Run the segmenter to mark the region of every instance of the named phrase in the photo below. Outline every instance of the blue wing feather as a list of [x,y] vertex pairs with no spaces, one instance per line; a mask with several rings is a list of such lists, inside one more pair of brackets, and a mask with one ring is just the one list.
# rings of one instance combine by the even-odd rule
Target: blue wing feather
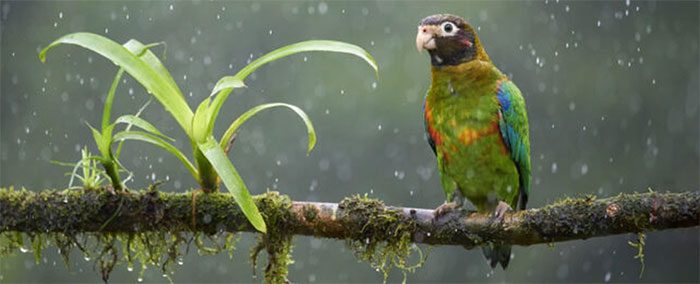
[[518,205],[519,210],[525,209],[530,188],[531,170],[530,154],[529,129],[525,104],[524,100],[519,89],[510,81],[507,80],[500,83],[497,92],[497,98],[500,105],[499,122],[499,129],[505,145],[518,170],[520,183]]

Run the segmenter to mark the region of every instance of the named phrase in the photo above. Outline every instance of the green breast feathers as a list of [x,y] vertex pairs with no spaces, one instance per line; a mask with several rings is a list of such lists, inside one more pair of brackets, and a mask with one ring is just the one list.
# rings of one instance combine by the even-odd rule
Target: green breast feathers
[[[448,200],[452,199],[455,193],[467,198],[481,211],[492,211],[499,201],[504,201],[514,208],[519,207],[521,189],[526,194],[529,187],[529,145],[527,134],[527,120],[524,110],[524,103],[517,87],[488,62],[478,61],[470,62],[455,66],[433,68],[431,86],[425,101],[425,122],[430,142],[438,158],[438,165],[444,190]],[[524,127],[511,126],[517,122]],[[524,130],[524,134],[519,136],[518,130]],[[522,174],[527,174],[527,178],[520,179]]]

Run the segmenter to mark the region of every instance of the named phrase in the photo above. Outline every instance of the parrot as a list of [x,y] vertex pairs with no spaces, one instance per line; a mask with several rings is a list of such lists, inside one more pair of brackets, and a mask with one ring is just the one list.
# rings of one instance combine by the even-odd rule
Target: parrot
[[[423,106],[424,123],[427,141],[436,157],[440,181],[447,201],[435,210],[435,219],[455,209],[466,209],[465,198],[480,212],[490,214],[492,222],[503,222],[504,213],[514,208],[525,210],[531,184],[531,171],[529,129],[525,101],[517,86],[492,63],[474,29],[461,17],[448,14],[437,14],[425,18],[420,21],[416,38],[416,47],[419,52],[427,51],[430,57],[431,69],[431,81]],[[509,245],[490,243],[481,248],[492,269],[499,264],[505,270],[511,258],[511,249]]]

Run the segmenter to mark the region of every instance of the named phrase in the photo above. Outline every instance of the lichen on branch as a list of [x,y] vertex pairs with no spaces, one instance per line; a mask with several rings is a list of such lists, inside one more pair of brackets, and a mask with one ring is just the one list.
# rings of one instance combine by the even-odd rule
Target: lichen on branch
[[[700,214],[700,192],[660,193],[654,192],[626,194],[599,200],[592,196],[565,199],[543,207],[507,213],[502,222],[495,222],[488,214],[454,211],[435,219],[434,210],[386,206],[382,201],[360,196],[347,197],[339,203],[292,201],[286,196],[273,191],[254,197],[269,228],[268,234],[261,235],[251,254],[254,265],[261,250],[267,251],[268,261],[264,280],[269,283],[286,282],[288,265],[292,263],[291,252],[293,235],[302,235],[345,240],[356,256],[387,276],[390,269],[395,266],[405,272],[412,271],[423,263],[425,257],[415,243],[438,245],[459,245],[470,248],[493,242],[515,245],[533,245],[625,233],[637,233],[674,228],[699,226]],[[192,210],[192,193],[170,193],[154,190],[111,193],[103,189],[29,191],[0,188],[0,254],[8,254],[24,247],[25,242],[31,243],[37,257],[48,240],[65,252],[76,248],[96,258],[104,280],[118,262],[124,262],[131,267],[136,259],[143,266],[160,266],[166,276],[170,274],[169,266],[180,259],[189,244],[194,243],[200,253],[215,253],[233,250],[237,232],[255,232],[231,196],[223,193],[201,194],[197,196],[196,210]]]

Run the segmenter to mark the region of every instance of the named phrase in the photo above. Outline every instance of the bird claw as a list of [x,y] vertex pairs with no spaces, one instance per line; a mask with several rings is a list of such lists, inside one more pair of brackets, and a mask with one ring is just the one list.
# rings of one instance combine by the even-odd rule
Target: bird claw
[[512,211],[512,208],[506,203],[500,200],[493,214],[493,220],[495,221],[502,222],[504,218],[506,212],[511,211]]
[[457,203],[453,202],[446,202],[435,209],[434,218],[437,219],[457,209],[459,205]]

